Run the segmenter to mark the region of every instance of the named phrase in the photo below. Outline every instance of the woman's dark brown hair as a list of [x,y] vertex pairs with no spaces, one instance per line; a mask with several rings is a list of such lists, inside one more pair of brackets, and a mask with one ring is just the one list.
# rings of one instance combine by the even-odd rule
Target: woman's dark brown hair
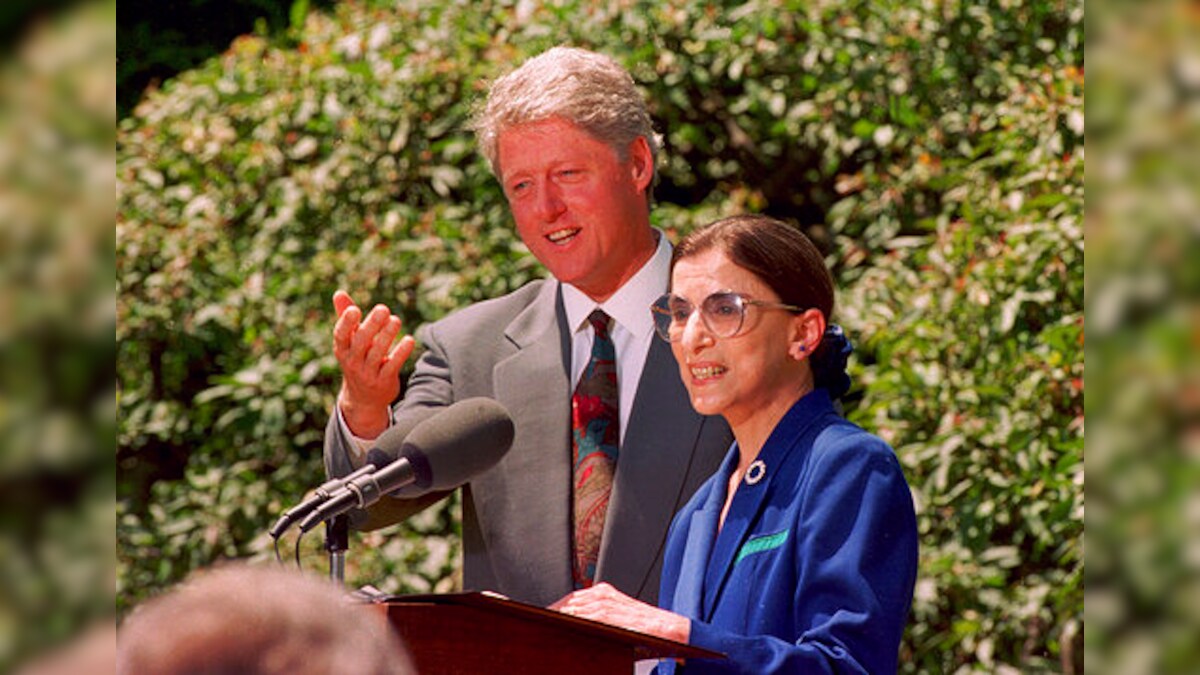
[[675,247],[671,263],[672,272],[677,261],[715,249],[721,251],[735,264],[753,273],[776,292],[781,302],[804,308],[817,308],[830,322],[834,306],[833,280],[820,252],[808,237],[794,227],[769,217],[760,215],[738,215],[718,220],[689,234]]

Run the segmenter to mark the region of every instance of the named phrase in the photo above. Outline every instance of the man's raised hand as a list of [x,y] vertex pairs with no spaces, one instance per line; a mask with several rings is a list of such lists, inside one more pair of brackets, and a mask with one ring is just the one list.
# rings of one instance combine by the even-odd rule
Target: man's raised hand
[[338,401],[344,419],[351,432],[360,438],[373,439],[388,427],[391,412],[389,407],[400,393],[399,372],[413,351],[415,342],[411,335],[406,335],[393,345],[402,328],[400,317],[392,315],[386,306],[377,303],[364,319],[362,311],[345,291],[337,290],[332,298],[337,318],[333,333],[334,352],[343,373],[343,382]]

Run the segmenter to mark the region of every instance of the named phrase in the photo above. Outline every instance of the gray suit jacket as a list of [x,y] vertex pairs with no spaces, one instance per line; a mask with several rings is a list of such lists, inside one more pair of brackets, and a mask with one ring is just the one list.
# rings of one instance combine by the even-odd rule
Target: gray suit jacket
[[[506,406],[516,424],[513,445],[500,463],[463,487],[464,587],[470,590],[493,590],[538,606],[549,604],[572,590],[570,399],[570,339],[558,282],[537,280],[508,295],[469,306],[418,331],[418,339],[426,348],[393,415],[397,423],[465,398],[487,396]],[[649,603],[656,602],[666,535],[673,515],[720,464],[733,439],[723,418],[702,416],[693,411],[668,344],[655,338],[647,358],[620,453],[598,563],[597,578]],[[364,530],[394,523],[445,497],[444,491],[411,499],[386,498],[373,508]],[[330,475],[341,476],[351,471],[345,440],[334,416],[326,430],[325,465]]]

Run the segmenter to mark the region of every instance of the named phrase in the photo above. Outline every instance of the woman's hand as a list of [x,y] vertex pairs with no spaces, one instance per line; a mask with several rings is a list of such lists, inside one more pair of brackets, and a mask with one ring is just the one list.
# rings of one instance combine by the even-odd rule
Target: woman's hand
[[685,617],[637,600],[619,591],[607,583],[601,583],[590,588],[572,592],[554,603],[548,608],[568,614],[687,644],[690,634],[690,620]]

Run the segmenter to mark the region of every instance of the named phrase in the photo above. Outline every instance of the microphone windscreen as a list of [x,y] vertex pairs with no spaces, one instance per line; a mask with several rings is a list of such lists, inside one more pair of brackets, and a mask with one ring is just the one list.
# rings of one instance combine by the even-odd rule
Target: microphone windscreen
[[376,472],[393,462],[398,458],[377,447],[373,447],[368,453],[366,459],[366,464],[370,464],[374,465]]
[[[368,462],[372,452],[379,451],[389,458],[384,464],[388,464],[399,457],[407,437],[419,426],[426,421],[438,416],[448,408],[442,407],[426,407],[409,413],[378,436],[368,454]],[[383,465],[377,464],[376,469],[382,468]]]
[[456,402],[429,420],[420,424],[408,435],[401,454],[409,458],[419,475],[421,458],[427,461],[431,487],[436,490],[452,489],[466,482],[476,475],[496,464],[512,445],[515,431],[512,419],[505,407],[491,398],[479,397]]

